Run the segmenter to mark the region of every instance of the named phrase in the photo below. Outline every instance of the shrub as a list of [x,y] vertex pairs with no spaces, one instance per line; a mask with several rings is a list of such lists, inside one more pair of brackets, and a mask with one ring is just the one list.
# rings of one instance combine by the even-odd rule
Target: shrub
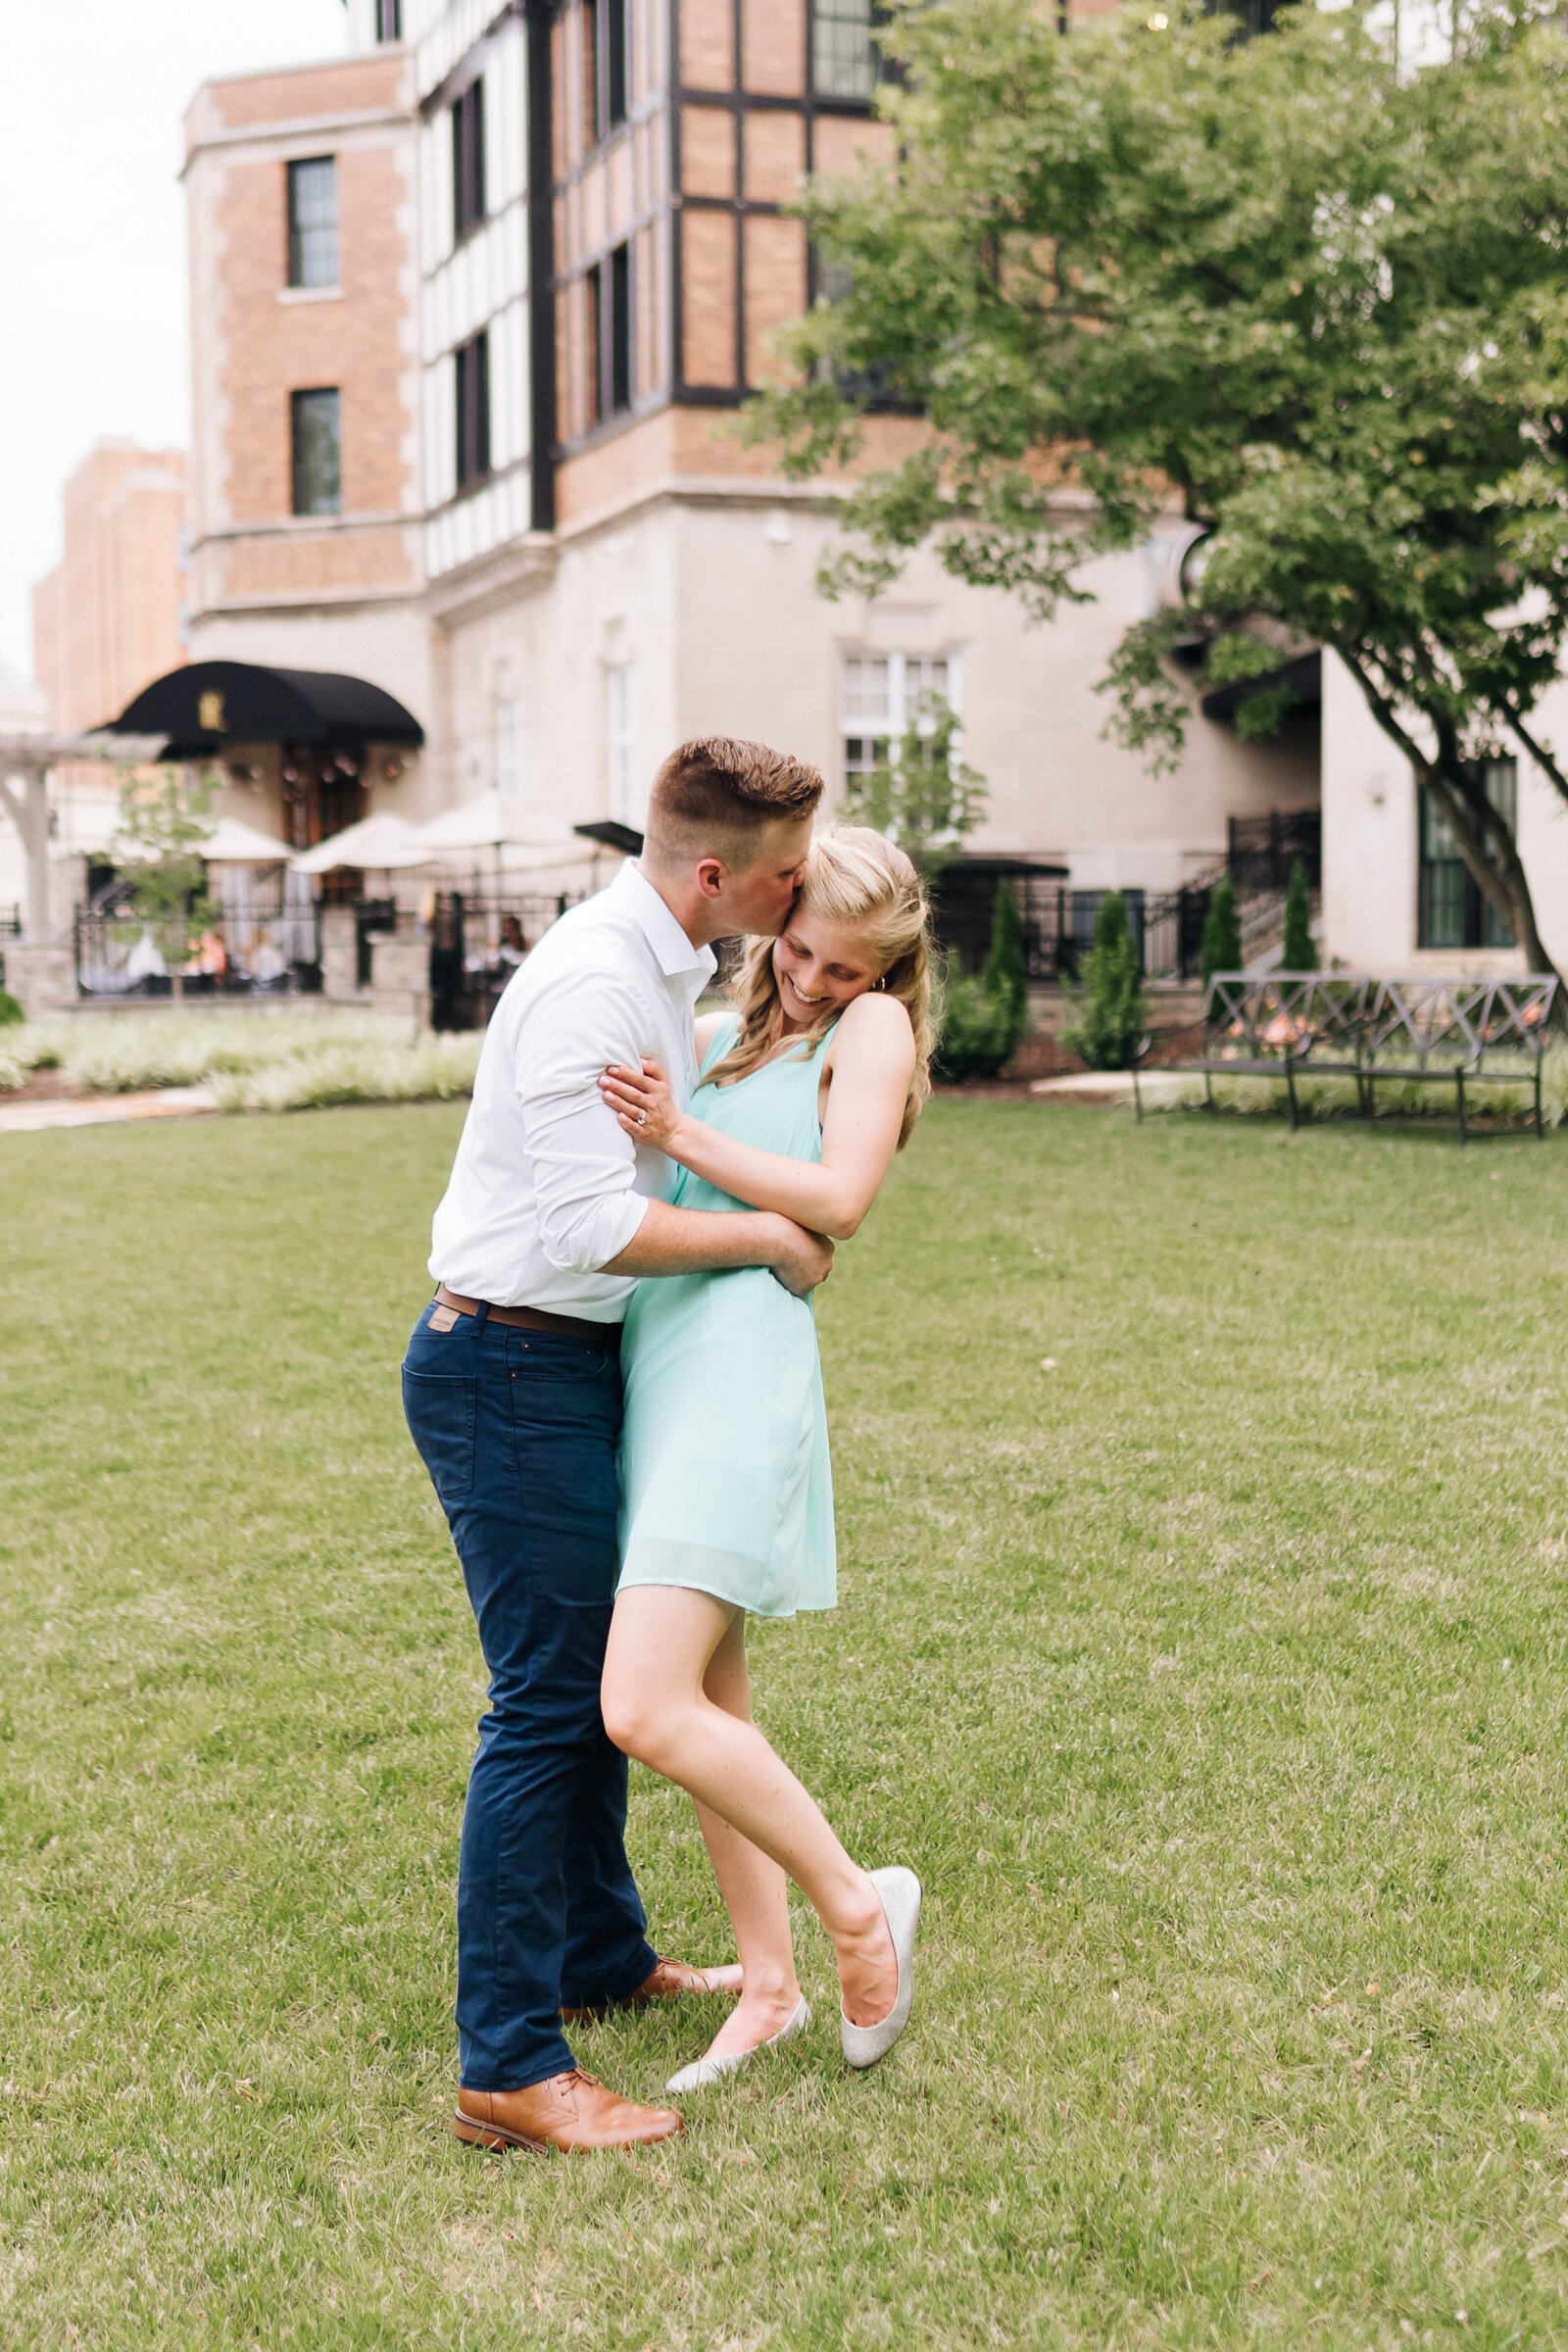
[[15,997],[0,986],[0,1028],[22,1023],[25,1017],[23,1005]]
[[999,883],[994,898],[989,951],[984,975],[987,992],[1008,1005],[1012,1019],[1014,1045],[1026,1033],[1028,1022],[1027,972],[1017,902],[1011,887],[1004,881]]
[[1281,967],[1287,971],[1314,971],[1317,967],[1317,954],[1310,927],[1311,913],[1309,890],[1303,861],[1298,857],[1293,863],[1287,895]]
[[1228,872],[1221,876],[1211,890],[1200,949],[1201,977],[1205,992],[1214,971],[1239,971],[1242,965],[1242,943],[1233,882]]
[[949,979],[943,990],[938,1043],[933,1062],[935,1076],[950,1082],[996,1076],[1009,1056],[1018,1039],[1011,1001],[990,990],[983,980],[957,976]]
[[1097,914],[1093,944],[1083,962],[1080,989],[1064,988],[1071,1017],[1061,1032],[1061,1043],[1095,1069],[1123,1069],[1131,1066],[1143,1042],[1145,1031],[1142,961],[1129,927],[1125,899],[1119,891],[1106,892]]

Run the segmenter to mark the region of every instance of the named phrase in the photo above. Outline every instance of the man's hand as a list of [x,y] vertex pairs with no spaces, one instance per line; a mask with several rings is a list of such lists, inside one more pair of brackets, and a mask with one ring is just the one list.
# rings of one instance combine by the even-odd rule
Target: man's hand
[[826,1279],[831,1270],[834,1252],[833,1244],[821,1235],[808,1231],[781,1215],[774,1220],[780,1228],[779,1254],[769,1258],[769,1269],[777,1281],[794,1296],[805,1298]]

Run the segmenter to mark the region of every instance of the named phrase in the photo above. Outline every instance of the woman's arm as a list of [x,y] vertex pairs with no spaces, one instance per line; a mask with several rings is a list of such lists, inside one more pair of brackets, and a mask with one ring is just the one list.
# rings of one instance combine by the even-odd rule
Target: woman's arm
[[646,1062],[639,1073],[615,1066],[601,1081],[602,1090],[628,1133],[662,1151],[712,1185],[760,1208],[772,1209],[836,1241],[853,1236],[875,1199],[896,1150],[914,1061],[914,1044],[906,1012],[897,1001],[870,994],[856,999],[841,1018],[831,1051],[832,1069],[820,1165],[770,1153],[715,1131],[675,1107],[664,1073]]

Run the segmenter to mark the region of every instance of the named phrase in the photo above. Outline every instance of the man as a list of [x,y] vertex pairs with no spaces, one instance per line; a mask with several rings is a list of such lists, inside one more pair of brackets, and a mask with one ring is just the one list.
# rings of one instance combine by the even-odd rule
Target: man
[[768,1212],[708,1214],[670,1205],[674,1169],[658,1152],[634,1149],[597,1089],[606,1065],[658,1059],[685,1101],[695,1082],[693,1007],[715,967],[710,942],[737,933],[777,934],[792,908],[823,781],[815,769],[756,744],[713,737],[679,746],[654,779],[643,858],[551,929],[508,985],[490,1024],[449,1187],[435,1216],[430,1270],[440,1289],[414,1331],[403,1372],[406,1417],[449,1520],[492,1680],[465,1812],[459,1881],[459,2138],[493,2148],[612,2148],[663,2138],[683,2128],[678,2114],[622,2100],[577,2069],[561,2023],[604,2006],[726,1988],[739,1971],[698,1971],[656,1955],[623,1846],[627,1764],[604,1733],[599,1691],[617,1571],[618,1328],[636,1279],[761,1264],[801,1296],[827,1275],[831,1246]]

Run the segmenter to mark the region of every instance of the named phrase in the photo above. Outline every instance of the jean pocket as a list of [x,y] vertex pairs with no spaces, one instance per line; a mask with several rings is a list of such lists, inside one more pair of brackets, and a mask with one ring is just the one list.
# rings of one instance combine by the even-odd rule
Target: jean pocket
[[405,1364],[402,1370],[403,1400],[409,1431],[430,1476],[439,1500],[448,1513],[471,1496],[474,1479],[477,1381],[461,1375],[415,1372]]

